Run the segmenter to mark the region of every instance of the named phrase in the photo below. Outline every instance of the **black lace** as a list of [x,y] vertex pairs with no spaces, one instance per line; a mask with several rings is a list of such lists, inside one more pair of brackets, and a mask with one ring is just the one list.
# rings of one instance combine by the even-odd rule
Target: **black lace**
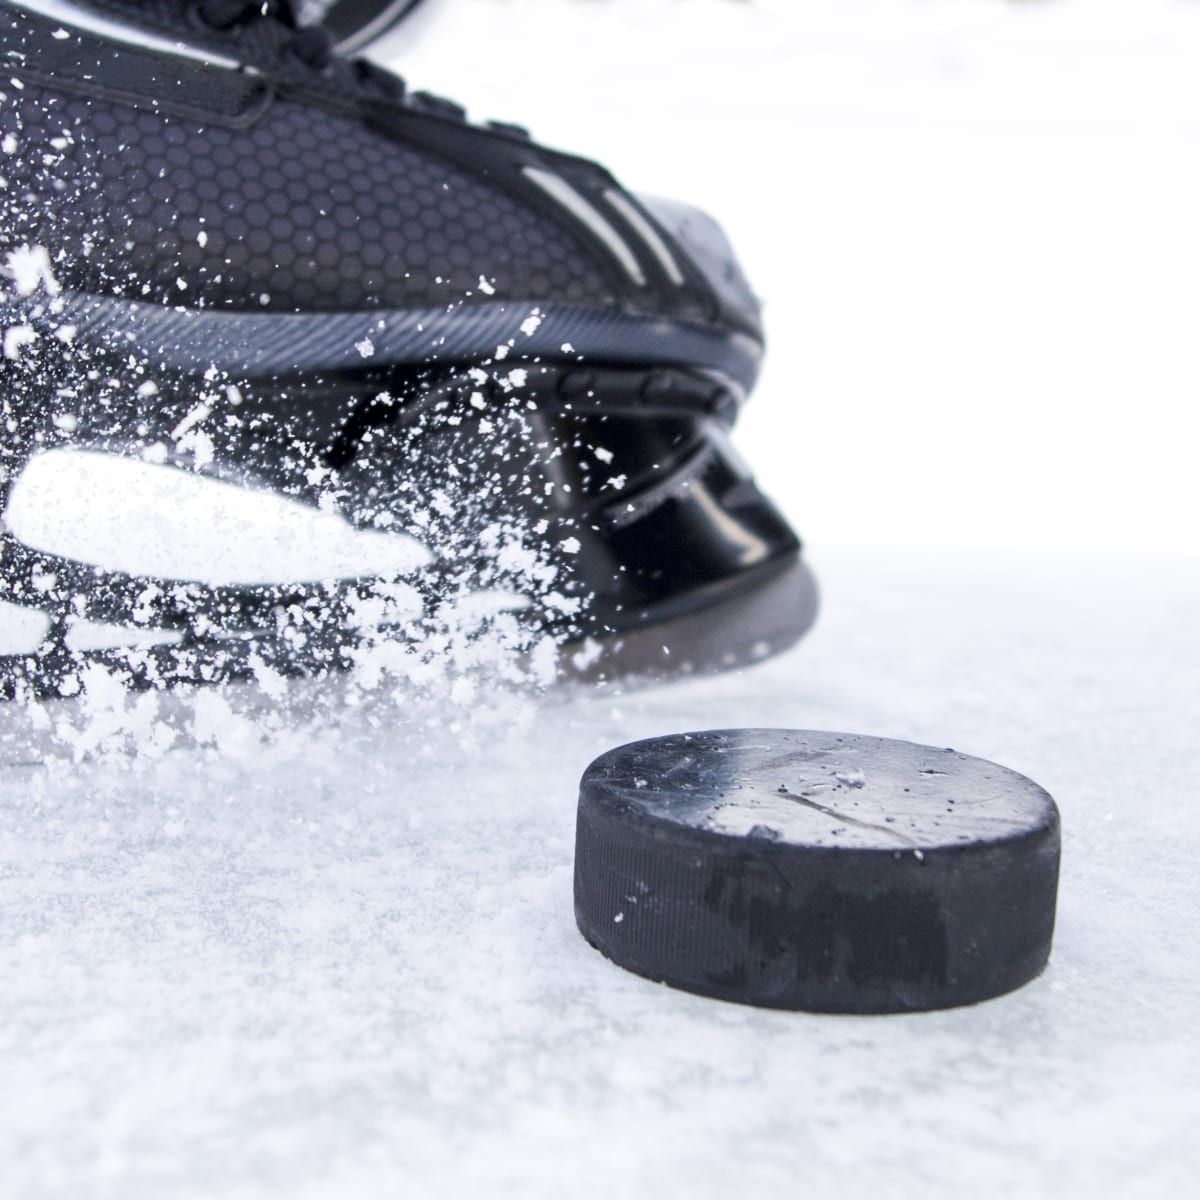
[[216,30],[230,30],[260,18],[274,19],[291,31],[288,48],[301,61],[316,70],[325,70],[335,58],[333,38],[328,30],[321,26],[300,26],[293,5],[293,0],[198,0],[197,11],[204,22]]
[[[424,91],[408,93],[404,79],[364,58],[341,60],[335,51],[333,36],[321,25],[301,26],[292,0],[197,0],[196,11],[204,23],[217,30],[230,31],[260,19],[273,19],[290,31],[286,48],[301,61],[316,71],[327,71],[342,62],[357,83],[368,87],[392,101],[406,101],[411,107],[454,120],[465,120],[466,111],[454,102]],[[519,126],[498,122],[488,122],[492,128],[516,137],[528,138],[528,131]]]

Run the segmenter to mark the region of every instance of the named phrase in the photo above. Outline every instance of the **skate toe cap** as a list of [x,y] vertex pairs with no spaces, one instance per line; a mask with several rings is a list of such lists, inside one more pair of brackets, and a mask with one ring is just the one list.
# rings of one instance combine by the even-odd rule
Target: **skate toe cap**
[[704,211],[678,201],[641,194],[636,198],[671,237],[703,277],[719,306],[722,321],[756,337],[762,337],[761,304],[746,278],[730,240],[720,225]]

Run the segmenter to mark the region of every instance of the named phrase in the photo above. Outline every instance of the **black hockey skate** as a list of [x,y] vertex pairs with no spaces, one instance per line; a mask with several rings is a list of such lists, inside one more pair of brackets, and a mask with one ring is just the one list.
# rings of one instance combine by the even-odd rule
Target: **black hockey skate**
[[[509,623],[531,657],[554,645],[558,672],[596,679],[710,669],[746,662],[790,645],[813,621],[816,595],[790,528],[741,467],[725,436],[757,374],[762,345],[758,308],[719,230],[699,212],[633,197],[595,164],[541,148],[515,126],[471,126],[453,103],[417,92],[372,64],[336,55],[327,30],[298,27],[289,4],[251,0],[92,0],[86,5],[2,5],[0,36],[11,81],[0,109],[6,183],[0,227],[11,280],[5,304],[5,521],[0,598],[46,616],[36,651],[5,655],[7,689],[72,692],[82,664],[99,662],[144,685],[230,678],[253,671],[317,672],[354,665],[366,645],[439,646],[442,625],[473,604],[482,628]],[[76,498],[99,465],[124,467],[127,498],[152,475],[274,495],[386,545],[383,569],[270,573],[263,564],[191,573],[132,533],[106,557],[82,516],[56,532],[39,526],[33,475],[53,467],[73,478]]]

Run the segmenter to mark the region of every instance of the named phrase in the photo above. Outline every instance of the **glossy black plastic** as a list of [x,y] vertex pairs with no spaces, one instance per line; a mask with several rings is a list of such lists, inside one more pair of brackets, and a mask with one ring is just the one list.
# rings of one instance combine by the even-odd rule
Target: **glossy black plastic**
[[[214,411],[212,456],[203,473],[315,505],[331,503],[355,526],[420,529],[438,552],[436,563],[406,580],[435,603],[448,591],[518,586],[490,554],[488,534],[499,522],[530,531],[558,572],[554,589],[578,603],[568,611],[538,603],[524,615],[565,644],[564,669],[573,674],[570,646],[607,641],[622,649],[624,673],[652,674],[727,666],[790,643],[812,623],[817,599],[790,526],[754,483],[728,442],[738,395],[717,378],[694,372],[550,367],[534,363],[463,372],[429,369],[252,380],[200,390]],[[184,648],[140,652],[132,662],[148,683],[211,674],[219,657],[222,678],[255,657],[282,670],[308,673],[342,666],[353,647],[346,611],[374,579],[315,580],[308,584],[215,587],[125,575],[35,551],[4,532],[0,598],[50,611],[55,623],[39,654],[8,663],[8,675],[47,687],[79,661],[63,642],[67,624],[78,619],[180,631]],[[195,375],[166,375],[151,400],[100,370],[64,402],[52,361],[21,380],[18,427],[3,449],[6,492],[31,454],[64,445],[137,458],[160,446],[170,468],[196,470],[173,436],[201,399]],[[673,624],[687,632],[670,664],[670,633],[639,648],[636,632]],[[715,631],[685,621],[701,610],[741,624],[709,646]],[[772,594],[770,608],[746,603],[746,593]],[[303,624],[302,644],[288,629],[289,620]]]

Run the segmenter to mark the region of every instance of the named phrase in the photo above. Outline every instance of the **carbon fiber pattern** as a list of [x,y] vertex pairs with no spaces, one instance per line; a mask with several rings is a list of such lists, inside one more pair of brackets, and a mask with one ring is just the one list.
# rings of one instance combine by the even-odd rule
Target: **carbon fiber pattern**
[[344,313],[245,314],[177,308],[77,294],[66,294],[52,324],[75,324],[78,338],[101,348],[137,351],[156,362],[186,370],[211,367],[239,376],[381,365],[471,362],[494,357],[498,346],[514,341],[517,356],[647,365],[684,365],[718,372],[747,391],[754,385],[761,355],[761,345],[747,336],[682,322],[631,315],[612,310],[493,301],[468,306]]

